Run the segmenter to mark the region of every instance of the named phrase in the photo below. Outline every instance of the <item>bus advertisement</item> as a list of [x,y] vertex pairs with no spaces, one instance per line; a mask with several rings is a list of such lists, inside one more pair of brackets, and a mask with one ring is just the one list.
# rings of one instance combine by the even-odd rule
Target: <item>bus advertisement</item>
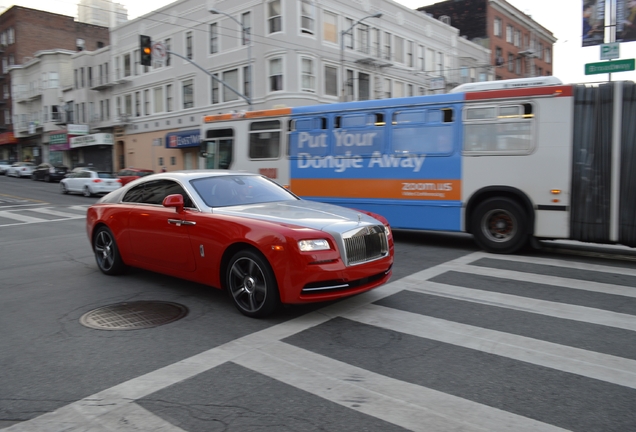
[[471,233],[480,247],[493,253],[513,253],[535,239],[564,239],[636,247],[636,111],[636,88],[633,82],[615,82],[596,85],[564,85],[551,76],[540,78],[466,84],[447,94],[340,103],[208,116],[203,117],[201,154],[205,168],[235,169],[259,172],[288,187],[300,197],[378,213],[387,218],[393,229],[427,230]]

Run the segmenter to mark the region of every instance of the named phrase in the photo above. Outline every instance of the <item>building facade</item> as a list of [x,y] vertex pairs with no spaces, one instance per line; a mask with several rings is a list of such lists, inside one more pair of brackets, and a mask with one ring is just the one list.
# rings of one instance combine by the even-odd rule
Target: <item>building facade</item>
[[482,44],[491,50],[490,64],[494,67],[495,79],[508,79],[552,75],[553,67],[553,46],[556,40],[552,33],[531,18],[504,0],[447,0],[417,9],[459,29],[461,35],[472,41]]
[[[324,1],[320,2],[283,0],[247,1],[218,1],[213,4],[218,13],[211,13],[204,1],[182,0],[112,29],[110,55],[111,59],[112,87],[99,91],[110,92],[115,138],[114,155],[115,169],[130,167],[173,170],[200,167],[198,136],[202,116],[219,113],[329,103],[341,100],[365,100],[443,92],[463,82],[493,79],[489,66],[490,50],[459,36],[458,30],[436,19],[390,1]],[[157,61],[150,66],[140,65],[139,34],[149,35],[154,43],[159,43]]]
[[112,28],[124,23],[128,20],[128,13],[126,8],[121,4],[108,0],[80,0],[78,7],[78,20],[79,22]]
[[[97,50],[110,44],[108,28],[76,22],[72,17],[32,9],[14,5],[0,15],[0,85],[1,89],[0,96],[0,159],[21,160],[28,155],[21,153],[21,143],[25,144],[26,149],[42,143],[40,133],[31,134],[28,129],[16,134],[13,127],[14,118],[12,94],[15,90],[11,80],[10,69],[15,66],[21,66],[33,60],[37,51],[58,50],[78,51],[85,50]],[[41,162],[41,156],[37,156],[34,161]],[[59,80],[65,79],[61,74]],[[43,112],[38,117],[43,118]]]

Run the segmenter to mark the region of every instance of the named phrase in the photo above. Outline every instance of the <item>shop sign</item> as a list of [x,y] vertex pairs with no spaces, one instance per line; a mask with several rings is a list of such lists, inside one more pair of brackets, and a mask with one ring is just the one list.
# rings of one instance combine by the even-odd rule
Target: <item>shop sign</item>
[[73,148],[83,147],[97,145],[114,145],[114,138],[113,134],[107,133],[99,133],[95,134],[75,137],[70,138],[70,147]]
[[16,144],[18,141],[12,132],[3,132],[5,133],[0,133],[0,145],[9,144]]
[[174,132],[167,134],[165,140],[166,144],[166,148],[180,148],[199,147],[200,143],[200,130],[189,130],[185,131]]
[[68,124],[67,127],[67,133],[70,135],[87,135],[89,132],[89,127],[88,125],[84,125]]
[[68,138],[66,133],[62,133],[51,133],[49,137],[49,143],[50,145],[55,144],[64,144],[68,143]]

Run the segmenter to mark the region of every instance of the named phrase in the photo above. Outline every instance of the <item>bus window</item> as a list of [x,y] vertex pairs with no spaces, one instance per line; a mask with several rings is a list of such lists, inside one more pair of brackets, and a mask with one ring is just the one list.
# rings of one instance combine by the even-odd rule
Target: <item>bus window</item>
[[201,143],[200,152],[201,157],[205,157],[205,169],[230,169],[233,157],[234,133],[233,129],[211,129],[204,132],[205,136]]
[[504,105],[493,107],[471,107],[466,109],[465,114],[464,143],[464,153],[468,155],[500,154],[505,155],[526,155],[531,153],[534,147],[533,121],[534,117],[531,103],[512,105]]
[[250,124],[249,141],[249,155],[250,159],[274,159],[280,157],[281,123],[279,120],[269,120],[265,121],[256,121]]

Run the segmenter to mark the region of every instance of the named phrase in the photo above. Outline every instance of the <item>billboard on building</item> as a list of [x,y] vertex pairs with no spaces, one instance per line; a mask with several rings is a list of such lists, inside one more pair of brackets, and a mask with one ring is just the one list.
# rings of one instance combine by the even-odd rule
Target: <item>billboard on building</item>
[[605,0],[582,0],[583,10],[582,15],[583,19],[582,24],[582,46],[592,46],[604,43],[605,25]]
[[616,40],[619,42],[625,42],[636,41],[636,0],[617,0],[617,4],[616,11],[617,15],[616,20],[617,27]]

